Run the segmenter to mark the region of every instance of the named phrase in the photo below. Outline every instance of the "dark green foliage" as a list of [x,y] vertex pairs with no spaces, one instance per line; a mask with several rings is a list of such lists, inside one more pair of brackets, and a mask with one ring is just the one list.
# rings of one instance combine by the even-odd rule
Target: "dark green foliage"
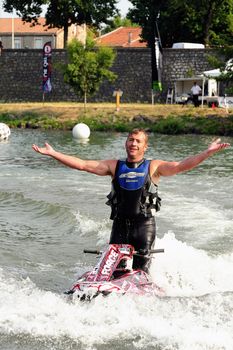
[[221,72],[220,76],[215,79],[224,83],[224,90],[226,94],[232,96],[233,94],[233,45],[230,46],[221,47],[218,51],[217,49],[218,55],[219,56],[209,56],[208,59],[212,66],[216,68],[219,68]]
[[119,16],[120,15],[116,16],[110,21],[109,25],[106,26],[101,32],[101,34],[104,34],[112,31],[120,27],[135,27],[139,25],[134,24],[130,19],[126,18],[121,18],[123,17]]
[[152,128],[154,132],[161,133],[169,134],[173,135],[180,134],[185,134],[186,132],[186,126],[182,119],[175,117],[168,117],[166,118],[161,118],[158,122],[154,124]]
[[208,135],[233,136],[233,116],[221,117],[211,115],[203,117],[195,117],[186,115],[180,116],[169,116],[166,118],[161,117],[153,120],[154,121],[134,122],[123,118],[119,118],[114,115],[110,116],[107,118],[100,115],[93,117],[88,116],[88,113],[82,115],[76,120],[59,121],[57,117],[49,115],[42,115],[34,113],[27,113],[19,115],[14,115],[5,113],[0,116],[0,122],[4,122],[11,128],[34,128],[50,129],[71,130],[78,123],[82,122],[88,125],[92,131],[108,131],[127,132],[136,127],[142,127],[149,131],[162,134],[176,135],[183,134],[199,134]]
[[86,103],[87,96],[90,96],[97,92],[100,86],[104,79],[112,81],[116,78],[116,75],[108,69],[112,66],[116,55],[112,49],[107,47],[95,47],[94,41],[90,38],[88,38],[85,46],[80,42],[75,39],[70,42],[68,46],[68,64],[61,67],[64,74],[64,78],[65,82],[72,86],[77,95],[84,97]]
[[133,7],[129,12],[128,17],[134,22],[142,26],[142,33],[143,37],[148,43],[150,47],[155,33],[155,24],[157,20],[159,28],[163,47],[171,47],[174,42],[197,42],[209,45],[233,45],[233,15],[232,0],[147,0],[131,0]]

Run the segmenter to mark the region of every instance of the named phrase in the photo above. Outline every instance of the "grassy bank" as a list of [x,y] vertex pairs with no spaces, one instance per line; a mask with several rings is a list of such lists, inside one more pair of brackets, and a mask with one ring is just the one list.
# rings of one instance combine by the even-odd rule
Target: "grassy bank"
[[233,110],[226,111],[224,108],[213,108],[203,107],[195,108],[191,106],[171,105],[161,105],[157,104],[153,105],[139,104],[122,104],[117,112],[115,104],[106,104],[102,103],[96,104],[88,104],[86,111],[84,111],[83,104],[75,103],[20,103],[16,104],[0,104],[0,122],[4,122],[11,128],[29,128],[56,129],[71,130],[75,124],[82,122],[86,123],[90,127],[92,131],[127,131],[135,127],[143,127],[151,131],[166,134],[184,134],[189,133],[233,136]]

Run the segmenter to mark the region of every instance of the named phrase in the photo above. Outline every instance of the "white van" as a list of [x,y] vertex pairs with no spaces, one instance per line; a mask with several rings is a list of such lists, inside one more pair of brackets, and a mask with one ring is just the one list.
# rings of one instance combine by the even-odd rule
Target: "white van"
[[206,47],[202,44],[198,43],[193,43],[181,42],[179,43],[174,43],[172,47],[174,49],[203,49]]

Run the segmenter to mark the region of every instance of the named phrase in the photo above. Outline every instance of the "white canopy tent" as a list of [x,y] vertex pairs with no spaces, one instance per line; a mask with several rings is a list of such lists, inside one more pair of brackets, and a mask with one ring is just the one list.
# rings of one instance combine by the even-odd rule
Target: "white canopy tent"
[[203,74],[203,76],[211,78],[215,78],[219,76],[221,74],[220,69],[214,69],[212,70],[204,71]]
[[189,78],[181,78],[177,79],[174,83],[175,93],[175,103],[182,103],[182,96],[186,97],[191,88],[194,81],[196,81],[202,88],[202,93],[200,97],[202,108],[205,101],[209,105],[213,104],[218,105],[219,103],[219,90],[220,85],[217,79],[222,73],[219,68],[205,71],[201,74],[195,77]]
[[[226,62],[225,69],[224,71],[220,71],[220,69],[214,69],[206,71],[203,72],[201,76],[203,77],[202,88],[202,107],[203,105],[203,96],[205,80],[208,80],[208,89],[210,91],[214,91],[213,87],[215,84],[216,88],[216,92],[219,106],[227,108],[229,107],[233,107],[233,97],[231,96],[219,96],[219,82],[216,81],[216,78],[220,76],[222,73],[226,73],[230,71],[228,70],[233,70],[233,59],[231,59]],[[209,85],[209,84],[213,84],[214,80],[215,81],[213,86]]]
[[203,79],[202,82],[202,106],[203,108],[204,98],[204,90],[205,82],[207,79],[208,83],[208,88],[209,96],[212,96],[219,95],[219,85],[217,81],[216,80],[217,77],[221,75],[220,69],[211,69],[213,70],[204,71],[201,75]]

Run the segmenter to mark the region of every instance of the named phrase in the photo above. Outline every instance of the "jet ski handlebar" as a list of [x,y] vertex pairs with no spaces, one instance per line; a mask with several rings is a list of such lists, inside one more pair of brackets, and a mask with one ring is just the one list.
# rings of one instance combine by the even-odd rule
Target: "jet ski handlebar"
[[162,248],[160,249],[155,249],[149,250],[150,255],[151,254],[156,253],[164,253],[165,250]]
[[[164,249],[152,249],[147,251],[143,254],[143,251],[134,251],[133,255],[141,255],[151,254],[160,253],[164,253]],[[84,253],[88,253],[92,254],[99,255],[103,253],[104,252],[100,250],[96,250],[84,249],[83,251]]]
[[102,254],[102,251],[98,250],[96,250],[84,249],[83,252],[86,253],[94,254],[98,255]]

